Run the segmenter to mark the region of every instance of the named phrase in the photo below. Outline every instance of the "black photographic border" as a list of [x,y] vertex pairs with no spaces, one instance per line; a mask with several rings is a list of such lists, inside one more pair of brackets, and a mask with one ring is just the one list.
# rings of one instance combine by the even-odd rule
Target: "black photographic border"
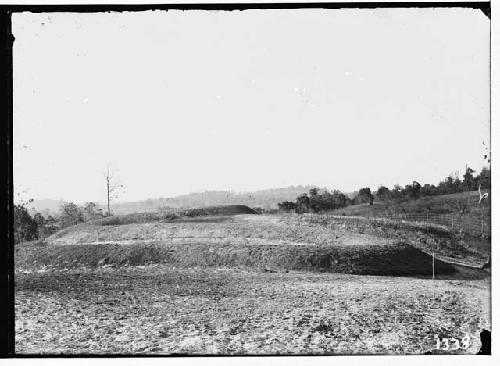
[[[252,9],[370,9],[381,8],[461,8],[480,9],[490,20],[490,82],[491,80],[491,5],[489,1],[480,2],[337,2],[279,3],[220,3],[164,4],[116,4],[88,5],[0,5],[0,111],[1,115],[0,134],[2,149],[2,178],[1,183],[4,189],[0,199],[0,206],[3,213],[1,223],[2,240],[0,242],[0,289],[2,293],[0,304],[0,358],[126,358],[160,357],[164,358],[181,357],[247,357],[280,356],[275,354],[265,355],[187,355],[183,354],[155,355],[114,354],[106,355],[84,354],[39,354],[15,354],[14,259],[13,213],[13,126],[13,67],[12,52],[15,39],[12,33],[12,14],[22,12],[42,13],[57,12],[91,13],[110,12],[125,12],[183,10],[203,10],[236,11]],[[491,138],[491,88],[490,90],[490,140]],[[308,355],[292,355],[296,356],[310,356]]]

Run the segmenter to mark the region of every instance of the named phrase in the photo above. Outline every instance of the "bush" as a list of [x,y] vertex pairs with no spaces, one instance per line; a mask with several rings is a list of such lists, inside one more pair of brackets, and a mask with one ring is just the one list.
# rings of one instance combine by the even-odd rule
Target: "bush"
[[76,225],[76,224],[84,222],[84,215],[80,207],[70,201],[69,203],[65,203],[61,206],[60,223],[63,228],[70,226]]
[[332,192],[325,190],[321,192],[316,188],[312,188],[309,192],[309,194],[303,194],[296,198],[296,202],[285,201],[278,204],[279,210],[287,212],[295,210],[294,211],[299,214],[312,212],[316,213],[345,207],[351,203],[351,200],[341,192],[337,190],[333,190]]
[[291,211],[295,211],[297,207],[297,204],[293,202],[289,201],[285,201],[277,204],[280,211],[284,211],[287,212]]
[[16,244],[27,241],[38,239],[38,225],[34,218],[29,214],[26,208],[22,205],[14,205],[14,241]]

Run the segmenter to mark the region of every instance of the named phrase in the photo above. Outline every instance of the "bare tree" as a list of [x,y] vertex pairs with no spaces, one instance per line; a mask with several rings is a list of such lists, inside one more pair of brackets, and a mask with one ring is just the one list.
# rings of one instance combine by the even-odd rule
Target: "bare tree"
[[464,214],[469,212],[471,208],[470,201],[468,198],[459,198],[457,199],[447,199],[444,203],[447,208],[454,212],[458,213],[461,218]]
[[116,181],[116,178],[113,172],[108,165],[106,171],[104,175],[106,181],[107,199],[107,215],[109,216],[111,215],[110,204],[111,200],[117,198],[120,192],[120,191],[124,186]]

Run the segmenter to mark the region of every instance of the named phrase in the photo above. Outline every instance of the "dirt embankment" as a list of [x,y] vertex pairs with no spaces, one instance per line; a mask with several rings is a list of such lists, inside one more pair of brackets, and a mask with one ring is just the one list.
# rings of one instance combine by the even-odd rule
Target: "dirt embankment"
[[434,274],[450,276],[464,271],[444,259],[452,258],[452,262],[469,264],[475,261],[481,264],[483,258],[469,248],[455,241],[453,235],[441,228],[427,225],[403,224],[389,221],[347,218],[327,218],[311,215],[299,216],[243,215],[239,216],[212,216],[179,218],[172,221],[114,225],[85,224],[66,229],[47,239],[48,244],[39,246],[20,246],[16,248],[16,269],[93,267],[105,265],[141,265],[153,263],[167,263],[181,267],[219,267],[250,268],[269,271],[285,271],[292,270],[345,273],[365,275],[432,276],[434,261]]
[[[168,263],[182,268],[195,267],[221,267],[248,268],[274,272],[297,270],[315,272],[328,272],[367,275],[424,276],[431,276],[433,268],[432,257],[417,249],[403,243],[385,246],[366,246],[326,247],[264,245],[198,244],[167,244],[161,243],[139,243],[128,245],[109,244],[60,246],[19,247],[16,251],[16,270],[21,271],[40,269],[63,269],[109,265],[118,267],[162,263]],[[454,275],[457,271],[456,266],[434,259],[434,270],[436,275]]]

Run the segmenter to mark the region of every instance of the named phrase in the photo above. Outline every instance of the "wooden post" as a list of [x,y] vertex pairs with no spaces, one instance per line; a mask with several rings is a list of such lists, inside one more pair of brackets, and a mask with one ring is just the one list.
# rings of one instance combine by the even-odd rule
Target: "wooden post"
[[485,222],[481,221],[481,235],[484,235],[484,223]]
[[435,277],[435,255],[433,251],[432,258],[432,278],[434,281]]
[[454,219],[452,215],[451,220],[451,228],[453,231],[454,225]]

